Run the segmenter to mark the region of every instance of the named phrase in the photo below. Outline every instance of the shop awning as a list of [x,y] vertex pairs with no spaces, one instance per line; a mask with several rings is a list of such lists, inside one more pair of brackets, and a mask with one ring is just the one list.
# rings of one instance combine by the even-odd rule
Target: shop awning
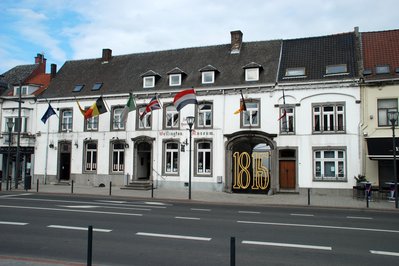
[[[384,137],[386,138],[366,138],[368,150],[368,157],[373,160],[392,160],[393,158],[393,143],[392,138],[388,138]],[[396,144],[396,152],[397,158],[399,161],[399,142],[398,138],[395,138]]]

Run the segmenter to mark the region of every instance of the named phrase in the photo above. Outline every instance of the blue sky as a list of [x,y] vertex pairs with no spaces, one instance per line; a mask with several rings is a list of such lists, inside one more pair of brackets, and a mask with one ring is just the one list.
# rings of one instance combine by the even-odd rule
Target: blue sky
[[362,32],[399,29],[399,1],[395,0],[301,0],[249,0],[245,1],[211,0],[143,0],[1,0],[0,19],[0,74],[21,64],[33,64],[36,54],[44,52],[48,65],[55,63],[59,70],[67,60],[94,58],[101,57],[102,48],[111,48],[114,55],[230,43],[230,31],[242,30],[244,41],[253,41],[298,38],[325,35],[352,31],[357,25]]

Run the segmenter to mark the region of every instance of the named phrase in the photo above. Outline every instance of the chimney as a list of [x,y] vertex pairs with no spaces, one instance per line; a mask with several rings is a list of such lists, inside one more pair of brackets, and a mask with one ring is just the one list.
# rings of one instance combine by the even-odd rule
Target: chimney
[[38,53],[36,57],[35,58],[35,64],[39,64],[40,71],[41,73],[45,73],[46,69],[46,59],[44,58],[44,54],[42,53]]
[[103,48],[102,55],[102,63],[107,63],[111,60],[112,56],[112,50],[107,48],[105,48],[104,50]]
[[240,53],[240,50],[242,45],[242,41],[243,33],[239,30],[235,31],[231,31],[231,54],[236,54]]
[[51,66],[50,79],[51,79],[55,78],[57,70],[57,65],[55,64],[51,64]]

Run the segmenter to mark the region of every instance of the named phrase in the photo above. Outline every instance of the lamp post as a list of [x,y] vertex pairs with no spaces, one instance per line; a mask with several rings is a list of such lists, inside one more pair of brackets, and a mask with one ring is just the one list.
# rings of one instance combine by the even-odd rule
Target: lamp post
[[394,180],[395,186],[395,208],[398,208],[398,182],[397,178],[396,159],[396,150],[395,131],[395,127],[398,120],[398,112],[396,111],[392,111],[388,112],[388,118],[391,123],[392,127],[392,133],[393,153],[393,173],[395,181]]
[[191,152],[192,134],[192,129],[195,119],[195,117],[193,116],[189,116],[185,118],[189,127],[189,162],[189,199],[191,199]]
[[11,184],[9,185],[10,180],[9,179],[9,168],[11,153],[12,132],[12,127],[13,129],[14,124],[12,120],[13,119],[9,119],[6,124],[7,124],[9,134],[8,149],[7,159],[6,168],[6,174],[5,172],[6,180],[6,190],[9,190],[9,187],[11,188]]

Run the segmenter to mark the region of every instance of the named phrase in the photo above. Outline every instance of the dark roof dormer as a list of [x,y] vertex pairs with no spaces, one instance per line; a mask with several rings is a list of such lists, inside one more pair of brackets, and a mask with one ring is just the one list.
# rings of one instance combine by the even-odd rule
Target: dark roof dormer
[[143,88],[151,88],[155,87],[155,83],[161,78],[161,75],[156,72],[152,70],[148,70],[148,71],[140,75],[143,79]]
[[259,64],[254,62],[251,62],[242,67],[245,71],[245,81],[258,81],[259,79],[259,73],[261,69],[263,69],[262,65]]
[[219,70],[215,67],[211,65],[208,65],[204,67],[200,69],[199,68],[199,72],[201,72],[201,77],[202,75],[201,81],[202,79],[202,84],[212,84],[216,81],[215,80],[216,73],[219,73]]
[[167,74],[169,77],[169,86],[180,86],[184,77],[185,76],[187,75],[184,71],[177,67],[175,67],[175,68],[167,72]]

